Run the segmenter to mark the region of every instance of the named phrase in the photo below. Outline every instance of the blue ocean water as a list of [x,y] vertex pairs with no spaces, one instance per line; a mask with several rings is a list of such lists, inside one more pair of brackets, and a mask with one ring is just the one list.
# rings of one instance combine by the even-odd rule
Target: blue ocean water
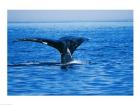
[[[133,22],[60,22],[57,23],[8,23],[8,95],[26,95],[24,96],[33,95],[37,96],[55,95],[116,95],[133,95]],[[73,56],[76,62],[82,62],[82,65],[73,65],[67,69],[63,69],[58,65],[48,65],[44,62],[60,62],[60,56],[59,52],[55,49],[49,46],[31,42],[13,42],[19,38],[26,38],[33,37],[46,38],[57,39],[66,36],[80,36],[90,39],[75,50]]]

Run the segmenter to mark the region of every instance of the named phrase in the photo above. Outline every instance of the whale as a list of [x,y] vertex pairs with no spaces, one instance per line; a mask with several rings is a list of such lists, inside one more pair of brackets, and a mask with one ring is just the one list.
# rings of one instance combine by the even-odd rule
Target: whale
[[47,45],[52,47],[56,49],[60,52],[61,58],[61,64],[67,64],[72,61],[73,61],[73,57],[72,56],[74,52],[84,41],[88,40],[88,39],[83,37],[69,36],[64,36],[66,37],[62,37],[56,40],[47,38],[25,38],[17,39],[16,42],[23,41],[35,42]]

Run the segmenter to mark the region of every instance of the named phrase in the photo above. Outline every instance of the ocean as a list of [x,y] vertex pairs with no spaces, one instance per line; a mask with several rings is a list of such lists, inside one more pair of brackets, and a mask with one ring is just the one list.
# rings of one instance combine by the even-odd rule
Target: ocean
[[[26,22],[24,23],[8,23],[8,72],[7,94],[10,96],[66,96],[86,96],[110,96],[114,95],[120,96],[133,95],[133,22],[66,22],[34,23],[30,23]],[[89,40],[80,45],[74,53],[73,56],[75,62],[79,62],[82,63],[78,65],[76,64],[71,66],[67,68],[62,69],[60,65],[50,65],[46,62],[60,62],[60,55],[58,51],[52,47],[46,45],[33,42],[14,42],[20,38],[35,38],[33,37],[43,38],[58,39],[65,36],[76,36],[88,38]]]

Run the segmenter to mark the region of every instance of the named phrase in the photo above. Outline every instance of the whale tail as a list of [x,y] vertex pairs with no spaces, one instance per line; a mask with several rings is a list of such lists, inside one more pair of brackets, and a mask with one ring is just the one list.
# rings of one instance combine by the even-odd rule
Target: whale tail
[[63,37],[58,40],[47,39],[39,38],[26,38],[16,40],[18,41],[28,41],[40,43],[44,44],[48,44],[47,45],[55,48],[60,52],[61,56],[61,62],[62,64],[66,64],[71,61],[72,61],[72,55],[78,46],[79,46],[87,39],[80,37]]

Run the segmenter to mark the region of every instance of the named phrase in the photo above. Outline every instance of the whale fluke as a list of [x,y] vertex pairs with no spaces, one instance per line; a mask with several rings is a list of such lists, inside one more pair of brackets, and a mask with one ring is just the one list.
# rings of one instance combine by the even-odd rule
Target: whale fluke
[[67,64],[67,63],[72,61],[72,55],[78,46],[79,46],[87,39],[82,37],[66,36],[68,37],[63,37],[57,40],[50,39],[38,38],[29,38],[17,39],[17,41],[28,41],[40,43],[44,44],[48,44],[47,45],[55,48],[60,52],[61,56],[61,63],[63,64]]

